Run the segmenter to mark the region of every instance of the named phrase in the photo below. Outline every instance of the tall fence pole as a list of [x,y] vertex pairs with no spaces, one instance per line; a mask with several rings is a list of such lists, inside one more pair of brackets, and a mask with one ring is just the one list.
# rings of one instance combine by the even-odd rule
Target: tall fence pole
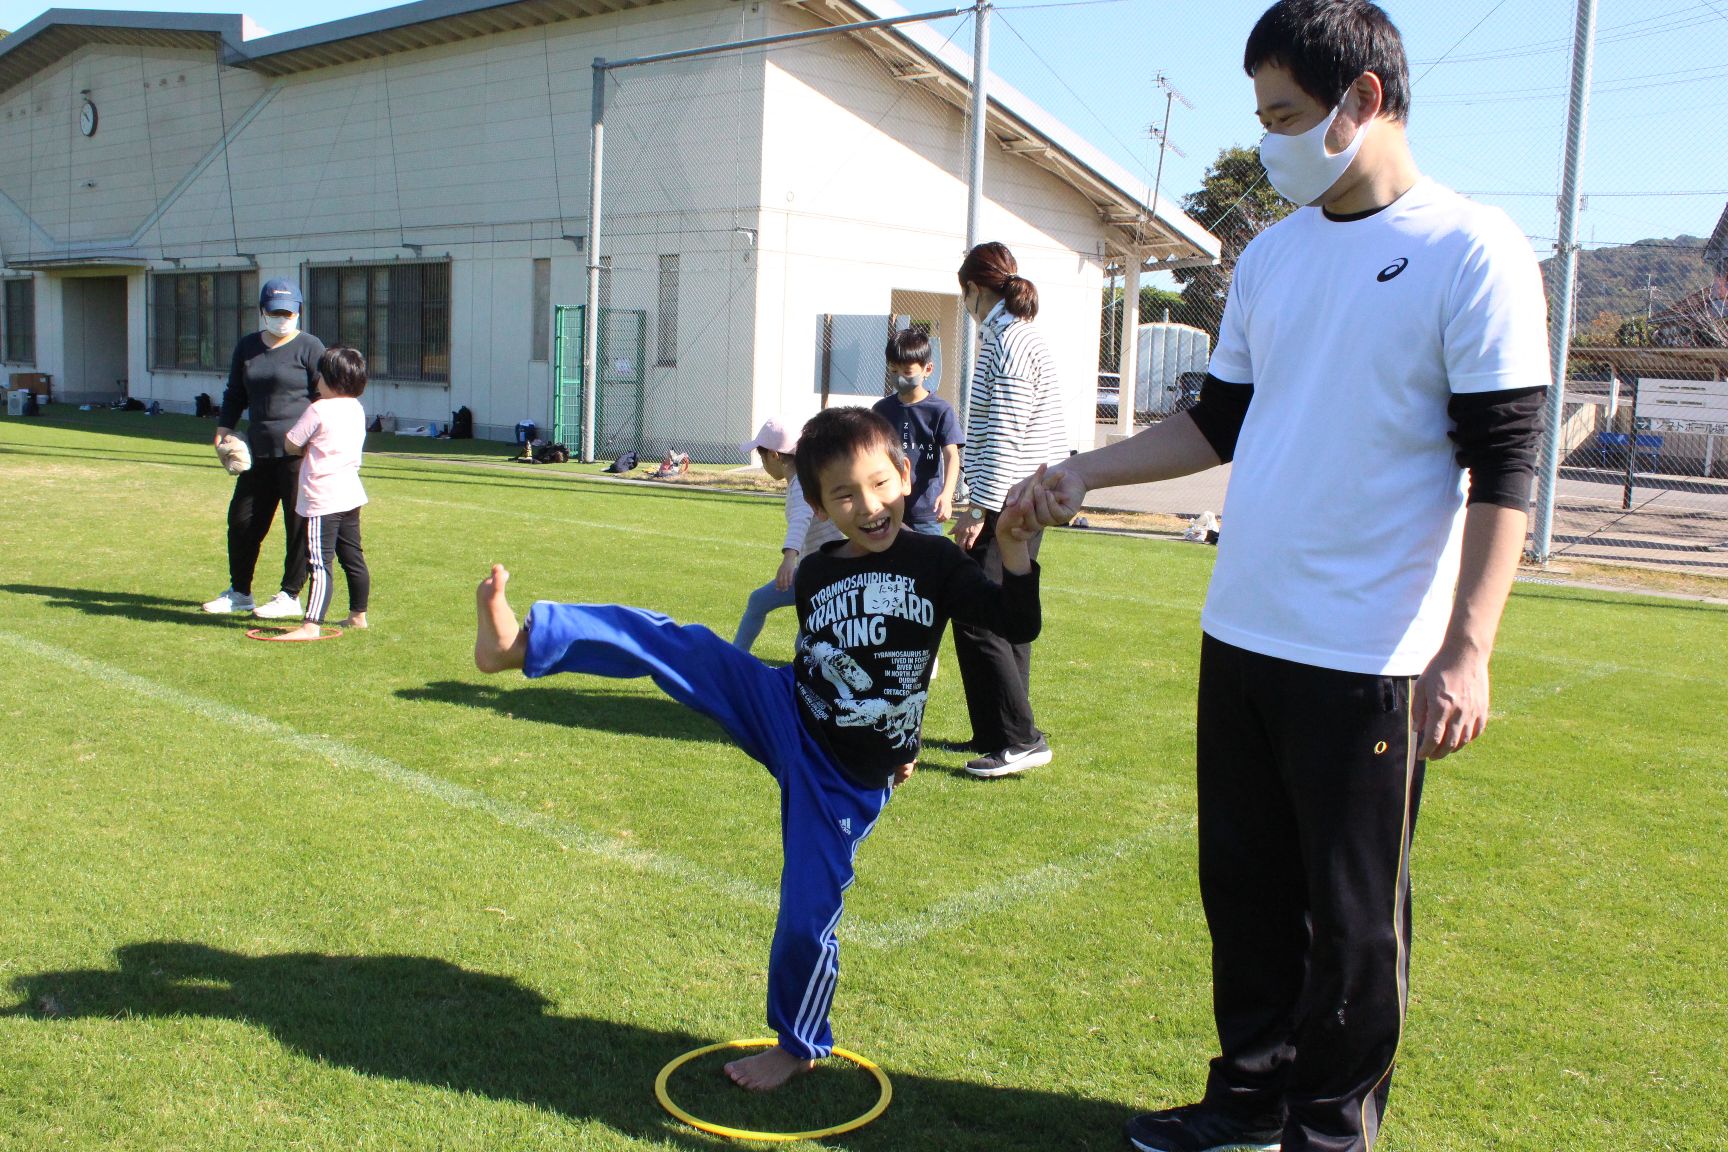
[[[974,28],[973,72],[969,129],[967,218],[965,243],[967,252],[979,243],[979,231],[983,197],[988,94],[987,90],[990,0],[977,0],[973,8]],[[977,326],[967,318],[961,325],[961,358],[959,422],[963,430],[969,417],[973,368],[976,357]]]
[[1570,97],[1559,209],[1558,241],[1559,277],[1551,298],[1550,333],[1552,380],[1546,403],[1546,435],[1538,477],[1538,497],[1531,552],[1536,563],[1545,564],[1549,561],[1560,455],[1569,344],[1571,337],[1578,249],[1574,239],[1580,199],[1579,176],[1582,163],[1593,60],[1597,0],[1578,0],[1574,40]]
[[1123,437],[1132,436],[1134,429],[1134,418],[1137,407],[1138,359],[1138,330],[1141,320],[1140,312],[1141,256],[1131,250],[1123,259],[1124,276],[1118,369],[1118,393],[1117,434]]
[[582,400],[580,458],[583,463],[594,463],[597,420],[598,380],[600,330],[601,222],[603,179],[605,97],[607,70],[605,58],[598,57],[593,60],[593,84],[591,102],[591,143],[588,224],[585,245],[587,256],[587,286],[582,354]]

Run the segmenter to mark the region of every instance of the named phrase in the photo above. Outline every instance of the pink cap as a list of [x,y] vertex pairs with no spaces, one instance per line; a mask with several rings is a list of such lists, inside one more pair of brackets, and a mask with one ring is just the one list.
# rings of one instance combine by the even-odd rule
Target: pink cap
[[799,437],[799,432],[790,427],[780,417],[770,417],[761,427],[753,440],[743,445],[741,450],[747,457],[758,448],[764,448],[784,454],[794,453]]

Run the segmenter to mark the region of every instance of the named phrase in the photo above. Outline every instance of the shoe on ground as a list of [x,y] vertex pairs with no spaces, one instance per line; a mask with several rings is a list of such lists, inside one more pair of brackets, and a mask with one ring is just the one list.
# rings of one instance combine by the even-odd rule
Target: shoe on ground
[[285,591],[280,591],[267,602],[256,606],[254,613],[255,617],[263,619],[278,619],[299,617],[303,616],[303,610],[297,598],[289,595]]
[[253,611],[255,606],[253,597],[249,594],[239,593],[230,588],[215,598],[202,604],[202,610],[207,613],[218,614],[233,614]]
[[1281,1127],[1247,1123],[1225,1115],[1212,1108],[1196,1104],[1157,1111],[1136,1116],[1125,1125],[1124,1132],[1131,1146],[1142,1152],[1279,1152],[1281,1141]]
[[1014,774],[1050,763],[1052,759],[1052,753],[1045,738],[1041,736],[1031,743],[1016,745],[970,760],[964,765],[966,773],[979,778],[994,778]]

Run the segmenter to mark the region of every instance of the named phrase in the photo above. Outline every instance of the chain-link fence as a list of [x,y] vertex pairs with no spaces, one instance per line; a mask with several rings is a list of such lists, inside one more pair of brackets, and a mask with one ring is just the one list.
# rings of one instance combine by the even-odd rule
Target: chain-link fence
[[[1728,128],[1710,110],[1728,73],[1721,50],[1728,42],[1728,9],[1693,1],[1650,11],[1603,3],[1596,25],[1575,241],[1578,253],[1563,414],[1546,435],[1558,438],[1548,559],[1641,565],[1728,577],[1728,139]],[[1559,293],[1557,222],[1574,50],[1574,4],[1546,8],[1540,22],[1495,27],[1502,12],[1390,12],[1411,19],[1412,147],[1423,170],[1482,202],[1504,208],[1523,226],[1542,263],[1552,305]],[[1160,420],[1187,403],[1205,361],[1198,352],[1216,338],[1235,253],[1291,207],[1267,187],[1251,146],[1214,150],[1200,188],[1185,194],[1182,206],[1224,242],[1222,264],[1143,286],[1134,424]],[[1121,277],[1105,290],[1100,306],[1099,441],[1118,427]],[[1163,485],[1119,501],[1142,510],[1191,516],[1225,502],[1221,483]],[[1675,109],[1696,110],[1689,118],[1666,114],[1647,100],[1657,84]]]

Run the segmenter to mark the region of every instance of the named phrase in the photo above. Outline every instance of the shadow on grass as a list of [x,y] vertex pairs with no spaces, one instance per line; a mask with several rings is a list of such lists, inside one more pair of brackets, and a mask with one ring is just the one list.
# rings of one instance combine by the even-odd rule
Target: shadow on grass
[[[46,972],[13,978],[9,986],[20,1002],[0,1010],[7,1017],[124,1021],[196,1018],[242,1021],[262,1028],[302,1057],[374,1076],[531,1105],[574,1119],[599,1121],[622,1134],[696,1149],[727,1146],[685,1128],[660,1111],[651,1089],[657,1072],[669,1059],[717,1039],[587,1017],[553,1015],[544,996],[508,977],[465,969],[438,958],[400,955],[358,956],[300,953],[248,956],[194,942],[152,941],[117,948],[117,968]],[[1129,1108],[1113,1102],[896,1072],[890,1053],[877,1053],[893,1081],[894,1101],[883,1117],[859,1132],[825,1141],[826,1146],[868,1150],[1033,1150],[1117,1148]],[[798,1129],[838,1120],[820,1115],[826,1092],[748,1098],[724,1085],[691,1087],[680,1073],[680,1100],[739,1112],[716,1121]]]
[[732,743],[718,724],[668,698],[600,690],[521,686],[511,687],[455,681],[435,681],[421,687],[398,689],[395,694],[401,699],[490,709],[510,718],[627,735],[728,744]]
[[213,455],[209,460],[196,460],[185,457],[167,457],[152,453],[106,448],[93,455],[88,449],[51,445],[33,445],[26,447],[11,445],[0,445],[0,456],[34,456],[76,463],[152,464],[163,466],[188,468],[206,471],[220,468]]
[[[238,621],[233,617],[206,613],[196,604],[149,595],[98,590],[26,584],[0,584],[0,592],[39,597],[45,600],[50,607],[75,609],[88,615],[102,617],[121,617],[151,623],[168,623],[233,629]],[[239,619],[250,624],[252,618],[248,615]]]

